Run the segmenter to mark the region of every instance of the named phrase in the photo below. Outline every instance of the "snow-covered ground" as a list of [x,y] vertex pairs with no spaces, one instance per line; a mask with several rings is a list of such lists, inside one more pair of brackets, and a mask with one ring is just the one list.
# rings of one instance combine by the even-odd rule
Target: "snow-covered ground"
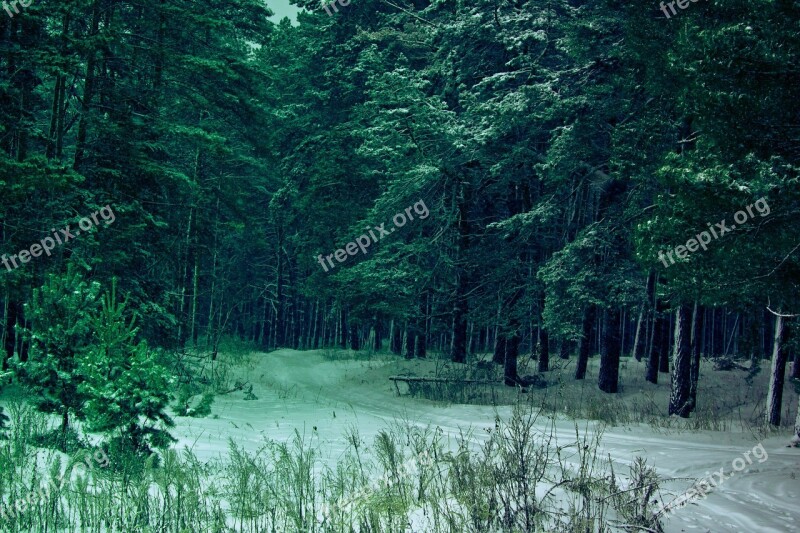
[[[316,352],[281,351],[250,355],[251,364],[236,371],[252,385],[256,400],[245,401],[242,391],[218,397],[213,406],[211,418],[180,418],[173,434],[180,439],[178,446],[188,446],[201,459],[221,458],[227,455],[229,438],[244,449],[255,451],[268,439],[287,442],[297,430],[322,452],[321,460],[334,463],[348,447],[344,436],[347,426],[356,426],[363,440],[370,445],[379,431],[399,420],[409,420],[418,425],[437,427],[454,439],[460,429],[475,428],[473,439],[480,440],[486,437],[484,429],[493,427],[495,414],[508,417],[512,408],[465,405],[444,405],[406,396],[398,396],[388,376],[415,365],[429,363],[386,358],[369,361],[328,361]],[[645,457],[662,478],[682,478],[664,484],[663,489],[679,495],[698,478],[710,476],[724,467],[726,475],[734,472],[732,462],[761,443],[769,456],[762,464],[757,460],[716,487],[707,498],[675,510],[664,522],[667,533],[686,531],[800,532],[800,449],[786,447],[788,436],[771,437],[761,440],[748,432],[684,432],[668,434],[640,425],[635,427],[606,428],[602,440],[603,453],[624,471],[637,456]],[[575,422],[562,417],[557,423],[559,442],[575,441]],[[595,423],[579,422],[580,427],[595,428]],[[796,395],[788,393],[787,402],[796,402]]]

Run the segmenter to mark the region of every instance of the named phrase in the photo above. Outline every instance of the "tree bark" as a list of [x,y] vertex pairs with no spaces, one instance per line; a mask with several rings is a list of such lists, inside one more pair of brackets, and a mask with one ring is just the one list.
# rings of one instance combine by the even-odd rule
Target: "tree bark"
[[549,371],[549,336],[547,330],[540,326],[540,350],[538,362],[538,372],[541,373]]
[[339,344],[340,348],[345,349],[347,348],[348,335],[347,316],[347,311],[343,307],[340,311],[340,324],[338,330],[340,338],[339,339]]
[[582,326],[582,338],[581,336],[578,358],[576,368],[575,379],[580,380],[585,378],[589,356],[591,349],[592,331],[595,320],[595,305],[589,305],[584,311]]
[[701,333],[704,327],[704,309],[695,301],[693,312],[691,342],[692,359],[691,370],[690,397],[690,410],[695,411],[697,403],[697,394],[700,372],[701,350],[702,346],[701,339]]
[[792,444],[797,447],[800,446],[800,394],[798,397],[798,405],[794,428],[794,435],[792,439]]
[[383,330],[382,325],[380,320],[376,320],[374,327],[374,337],[373,348],[375,352],[380,352],[382,348],[383,338],[382,339]]
[[499,333],[496,340],[494,352],[492,360],[495,364],[501,365],[505,363],[505,360],[507,348],[507,340],[505,336]]
[[570,355],[570,341],[567,339],[563,339],[560,345],[559,358],[563,360],[568,360]]
[[351,321],[350,328],[350,348],[355,351],[358,351],[360,348],[359,326],[353,321]]
[[690,401],[692,353],[691,352],[691,334],[692,314],[687,305],[682,305],[677,308],[675,315],[674,348],[672,382],[671,394],[669,406],[669,415],[676,414],[683,418],[688,418],[691,408]]
[[508,386],[516,386],[519,381],[517,365],[520,340],[520,336],[518,331],[515,331],[507,341],[507,347],[505,355],[504,368],[504,383]]
[[391,344],[390,348],[392,353],[399,356],[402,352],[402,331],[399,324],[397,320],[392,320],[392,333]]
[[90,24],[90,35],[89,42],[93,43],[88,52],[83,97],[81,100],[81,110],[76,137],[75,146],[75,153],[73,163],[73,169],[80,171],[85,157],[89,115],[95,91],[95,75],[97,56],[99,46],[97,39],[99,29],[101,14],[101,4],[100,0],[95,0],[92,5],[92,18]]
[[664,333],[661,338],[662,340],[662,344],[660,349],[659,372],[661,373],[670,374],[670,353],[672,336],[670,335],[672,327],[672,321],[665,317],[664,322]]
[[405,359],[414,359],[415,343],[415,334],[414,329],[411,323],[409,322],[406,328],[406,348]]
[[667,330],[667,321],[664,317],[659,305],[655,312],[653,327],[652,345],[650,351],[645,377],[647,381],[657,385],[658,379],[659,364],[661,357],[661,353],[663,349],[663,337],[668,334]]
[[645,336],[642,331],[642,327],[644,322],[644,305],[641,305],[639,313],[635,333],[633,347],[633,355],[636,361],[641,361],[642,353],[642,349],[644,345],[643,340]]
[[772,362],[769,387],[767,398],[766,413],[766,420],[768,424],[775,425],[780,425],[781,419],[781,411],[786,362],[786,355],[783,344],[785,333],[785,319],[781,316],[776,316],[774,341],[772,353]]
[[651,345],[649,341],[652,330],[653,316],[653,309],[655,298],[656,274],[652,269],[647,277],[645,299],[641,306],[636,331],[636,336],[634,342],[633,355],[637,361],[641,361],[645,354],[649,357]]
[[468,195],[467,184],[463,183],[460,185],[461,191],[457,202],[458,214],[458,247],[456,261],[456,290],[453,309],[453,339],[451,355],[452,362],[459,363],[466,363],[467,341],[467,316],[468,312],[467,299],[468,282],[466,264],[466,253],[469,247]]
[[620,353],[621,347],[619,335],[620,317],[620,313],[618,309],[614,308],[604,309],[604,328],[601,346],[601,358],[598,385],[601,390],[607,393],[614,393],[618,392]]

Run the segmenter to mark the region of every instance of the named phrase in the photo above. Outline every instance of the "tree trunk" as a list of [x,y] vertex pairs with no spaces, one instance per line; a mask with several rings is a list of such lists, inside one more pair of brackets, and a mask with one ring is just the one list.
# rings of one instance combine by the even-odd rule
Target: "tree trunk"
[[563,339],[560,345],[559,358],[563,360],[568,360],[570,355],[570,341],[567,339]]
[[340,336],[339,340],[339,344],[340,348],[345,349],[347,348],[348,335],[347,316],[347,312],[344,308],[340,310],[340,325],[338,330]]
[[518,331],[515,331],[507,341],[504,365],[504,383],[508,386],[515,386],[519,383],[517,364],[520,340],[520,336]]
[[637,361],[641,361],[644,356],[649,358],[651,346],[653,323],[653,310],[655,302],[656,283],[657,279],[655,270],[651,270],[647,278],[645,299],[640,309],[639,320],[637,324],[636,337],[634,344],[634,356]]
[[69,425],[69,412],[68,408],[64,407],[62,413],[62,421],[60,430],[61,432],[61,451],[67,453],[67,440]]
[[415,357],[424,358],[427,356],[428,334],[428,318],[430,315],[430,308],[429,310],[431,296],[429,291],[425,291],[422,297],[419,308],[419,315],[415,321],[416,330]]
[[670,374],[670,356],[672,335],[674,335],[672,328],[672,322],[669,318],[665,317],[664,322],[664,333],[661,338],[662,340],[662,344],[660,349],[659,372],[661,373]]
[[549,336],[546,329],[540,327],[539,333],[540,345],[540,350],[538,362],[538,372],[541,373],[549,371]]
[[400,355],[402,352],[402,332],[397,320],[393,320],[392,325],[391,352],[396,355]]
[[350,348],[355,351],[358,351],[360,348],[359,327],[353,320],[350,325]]
[[800,446],[800,394],[798,397],[798,405],[796,418],[794,428],[794,435],[792,439],[792,444],[797,447]]
[[7,300],[7,318],[5,324],[5,357],[6,361],[13,358],[15,352],[16,338],[16,331],[15,326],[18,320],[18,304]]
[[100,0],[94,0],[92,7],[92,18],[90,23],[89,38],[89,42],[93,43],[88,51],[83,97],[81,100],[81,110],[76,137],[75,146],[75,153],[73,163],[73,169],[80,171],[85,158],[85,154],[88,126],[89,115],[95,90],[95,74],[98,49],[100,45],[97,40],[97,36],[99,29],[101,14],[101,4]]
[[461,191],[457,202],[458,214],[458,247],[456,261],[456,291],[453,309],[453,338],[451,360],[456,363],[466,363],[467,347],[467,316],[468,312],[467,301],[468,284],[466,264],[466,253],[469,247],[469,231],[468,208],[469,196],[466,182],[460,185]]
[[768,395],[766,409],[766,419],[767,423],[775,426],[780,425],[781,417],[782,395],[783,391],[786,362],[786,355],[783,344],[785,333],[784,317],[780,316],[776,316],[774,342],[772,353],[772,362]]
[[406,328],[406,348],[405,359],[414,359],[415,341],[415,334],[414,329],[411,323],[409,322]]
[[642,328],[644,320],[644,306],[641,306],[638,316],[634,339],[633,348],[633,355],[636,361],[641,361],[644,344],[643,340],[644,340],[645,335],[643,335]]
[[595,305],[589,305],[584,311],[582,326],[582,336],[580,342],[578,358],[576,368],[575,379],[580,380],[585,379],[589,356],[591,350],[592,332],[595,320]]
[[690,401],[692,355],[691,350],[691,336],[692,314],[687,305],[680,305],[676,311],[675,318],[674,347],[672,385],[669,407],[669,415],[676,414],[683,418],[688,418],[691,408]]
[[427,354],[427,345],[426,336],[421,331],[416,338],[415,349],[415,353],[416,357],[422,358],[426,358]]
[[695,301],[693,312],[691,343],[692,358],[691,371],[690,396],[690,410],[695,411],[697,403],[697,392],[700,372],[701,350],[702,345],[701,340],[701,333],[704,328],[704,309]]
[[380,352],[382,348],[383,339],[382,338],[383,329],[380,320],[376,320],[374,328],[374,337],[373,348],[375,352]]
[[656,384],[658,383],[658,378],[659,362],[661,358],[661,353],[663,349],[663,337],[668,334],[667,330],[667,321],[663,316],[660,303],[655,313],[653,325],[653,333],[649,357],[646,372],[646,381]]
[[498,335],[496,340],[494,352],[492,360],[495,364],[501,365],[505,363],[505,359],[507,350],[507,338],[503,335]]
[[619,310],[615,308],[604,309],[604,328],[601,346],[601,358],[598,385],[601,390],[607,393],[614,393],[618,392],[620,354],[621,345],[619,336],[620,316]]

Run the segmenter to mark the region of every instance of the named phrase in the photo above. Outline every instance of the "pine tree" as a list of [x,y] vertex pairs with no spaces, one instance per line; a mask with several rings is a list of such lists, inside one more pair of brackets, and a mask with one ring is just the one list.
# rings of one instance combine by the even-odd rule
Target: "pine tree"
[[175,441],[163,427],[173,427],[174,423],[165,411],[170,399],[170,388],[175,381],[159,361],[158,352],[149,348],[145,341],[136,341],[137,330],[134,317],[128,318],[126,310],[126,302],[117,302],[116,281],[103,297],[99,311],[91,320],[94,333],[93,343],[82,359],[79,370],[84,379],[79,388],[86,399],[85,415],[91,430],[114,434],[129,451],[148,454],[152,447],[162,448]]
[[43,412],[61,415],[61,447],[65,450],[71,414],[80,420],[84,418],[84,408],[87,398],[81,389],[83,378],[80,371],[80,360],[90,345],[92,337],[92,315],[96,310],[100,288],[97,282],[85,282],[77,268],[70,268],[64,276],[50,275],[44,285],[34,291],[31,301],[24,309],[31,326],[22,333],[30,345],[28,360],[17,365],[17,375],[20,382],[29,388],[34,395],[32,401],[36,408]]

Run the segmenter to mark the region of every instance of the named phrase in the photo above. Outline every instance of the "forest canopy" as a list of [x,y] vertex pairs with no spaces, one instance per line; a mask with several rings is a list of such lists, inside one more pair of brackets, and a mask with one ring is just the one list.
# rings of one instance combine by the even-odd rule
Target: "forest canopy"
[[[800,60],[800,6],[791,0],[708,0],[667,18],[655,2],[548,0],[412,1],[356,0],[330,15],[317,2],[298,0],[298,24],[269,22],[270,9],[256,0],[220,2],[169,0],[145,5],[116,0],[70,0],[32,3],[13,16],[0,16],[0,180],[2,223],[3,370],[36,354],[37,303],[46,287],[77,285],[124,295],[129,337],[142,361],[149,361],[147,345],[175,352],[202,345],[215,355],[224,335],[246,339],[265,349],[376,346],[417,358],[434,349],[460,364],[490,351],[509,385],[520,385],[516,358],[529,352],[547,372],[552,351],[577,360],[575,378],[584,379],[588,357],[601,354],[600,389],[616,393],[620,355],[645,361],[648,381],[673,370],[672,412],[686,417],[693,407],[699,356],[776,358],[781,381],[792,343],[790,315],[800,313],[800,184]],[[383,223],[393,231],[362,249],[344,248]],[[430,214],[399,225],[392,218],[420,201]],[[81,234],[45,251],[45,241],[70,224]],[[96,217],[113,208],[114,224]],[[334,256],[323,269],[319,257]]]

